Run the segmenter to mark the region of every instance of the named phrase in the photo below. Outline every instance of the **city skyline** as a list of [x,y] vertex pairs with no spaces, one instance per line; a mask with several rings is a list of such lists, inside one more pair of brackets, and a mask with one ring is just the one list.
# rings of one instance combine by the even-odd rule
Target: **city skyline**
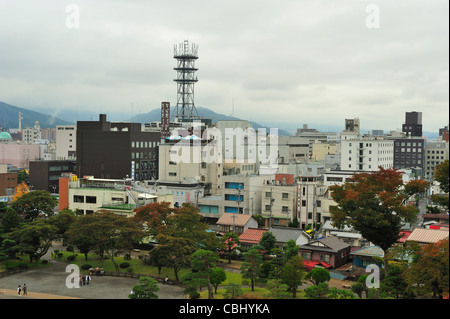
[[217,112],[266,124],[286,121],[301,124],[318,123],[332,125],[341,124],[345,118],[360,118],[361,125],[369,129],[393,130],[401,127],[406,112],[423,112],[423,131],[435,131],[448,124],[448,1],[358,1],[257,1],[258,6],[251,0],[221,2],[201,1],[97,1],[93,3],[84,0],[35,2],[25,0],[0,2],[0,41],[3,47],[0,62],[0,101],[33,110],[53,109],[55,117],[70,109],[100,113],[119,112],[146,113],[160,106],[161,100],[176,104],[175,61],[173,57],[173,46],[186,40],[199,46],[197,66],[199,82],[195,85],[195,104]]

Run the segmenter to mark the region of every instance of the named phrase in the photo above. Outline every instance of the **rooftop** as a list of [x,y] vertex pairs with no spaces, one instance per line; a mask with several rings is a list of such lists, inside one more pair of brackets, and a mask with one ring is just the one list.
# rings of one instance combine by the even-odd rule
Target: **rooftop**
[[431,229],[417,228],[413,230],[413,231],[406,240],[407,241],[415,241],[421,243],[435,243],[441,240],[446,239],[449,237],[449,230],[447,229]]
[[220,225],[233,225],[233,224],[238,227],[242,227],[246,225],[249,220],[254,217],[251,215],[245,214],[225,213],[218,219],[217,224]]
[[239,241],[242,243],[253,244],[258,244],[260,241],[262,237],[263,233],[264,233],[268,230],[262,229],[249,228],[243,232],[239,237]]

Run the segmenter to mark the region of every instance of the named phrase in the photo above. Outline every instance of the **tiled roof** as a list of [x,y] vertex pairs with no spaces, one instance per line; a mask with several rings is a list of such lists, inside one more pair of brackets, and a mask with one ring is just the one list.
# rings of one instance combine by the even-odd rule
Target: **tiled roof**
[[384,252],[380,247],[376,246],[365,246],[355,251],[350,253],[352,255],[365,256],[369,256],[374,257],[372,256],[380,257],[384,257]]
[[441,240],[445,239],[449,237],[449,230],[447,229],[431,229],[417,228],[413,230],[413,231],[410,235],[406,240],[409,241],[415,241],[421,243],[435,243]]
[[246,214],[225,213],[218,219],[217,224],[220,225],[233,225],[233,215],[234,217],[234,225],[238,227],[242,227],[246,225],[249,220],[254,216]]
[[239,237],[239,241],[242,243],[253,244],[258,244],[260,241],[264,232],[268,231],[264,229],[262,229],[248,228],[247,230],[242,233]]
[[333,266],[329,264],[324,262],[320,261],[304,260],[304,264],[306,269],[309,270],[313,269],[317,265],[322,266],[326,268],[330,268]]
[[329,237],[323,238],[300,246],[300,249],[310,250],[321,251],[337,252],[343,249],[345,249],[351,246],[351,245],[344,242],[339,239],[339,238],[335,236],[331,236]]
[[349,225],[344,225],[343,229],[340,229],[334,226],[333,225],[331,220],[327,220],[323,225],[322,230],[327,230],[340,231],[344,231],[348,232],[352,231],[352,227],[348,226]]
[[404,243],[410,235],[413,232],[411,231],[401,231],[399,235],[402,237],[396,242],[403,243]]
[[273,233],[276,238],[277,243],[278,242],[286,242],[290,240],[292,240],[296,241],[300,236],[305,236],[306,238],[310,238],[312,237],[303,230],[304,229],[285,227],[272,227],[268,230]]

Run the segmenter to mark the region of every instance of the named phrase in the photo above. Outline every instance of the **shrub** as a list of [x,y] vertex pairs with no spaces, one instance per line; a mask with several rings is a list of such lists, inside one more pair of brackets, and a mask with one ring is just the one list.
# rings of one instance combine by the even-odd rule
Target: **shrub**
[[71,255],[67,257],[67,261],[73,261],[77,258],[76,257],[75,255]]
[[89,264],[83,264],[82,266],[81,264],[81,269],[85,270],[89,270],[87,269],[91,268],[93,267]]
[[130,263],[126,262],[124,262],[120,264],[120,268],[126,268],[130,267]]

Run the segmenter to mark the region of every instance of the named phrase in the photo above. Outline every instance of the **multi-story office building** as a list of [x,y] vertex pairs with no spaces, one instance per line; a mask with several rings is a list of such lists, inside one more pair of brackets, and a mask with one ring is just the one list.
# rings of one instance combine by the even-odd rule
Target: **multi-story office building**
[[427,142],[425,146],[425,157],[424,162],[425,160],[424,171],[424,177],[428,180],[433,180],[433,172],[435,167],[444,161],[449,159],[449,142],[437,142]]
[[277,226],[287,226],[293,219],[297,217],[297,185],[292,174],[275,174],[275,180],[265,184],[261,190],[261,215],[266,219],[266,227]]
[[394,142],[391,140],[380,138],[360,137],[362,138],[354,138],[343,140],[341,140],[341,169],[345,170],[372,171],[378,170],[380,166],[386,169],[393,168],[394,160]]
[[422,112],[417,112],[413,111],[415,112],[406,112],[405,118],[405,122],[402,126],[402,132],[406,133],[408,137],[422,137]]
[[30,161],[29,178],[29,182],[33,190],[44,190],[48,191],[52,193],[59,193],[59,178],[64,174],[74,174],[76,169],[76,162],[69,160],[64,161],[52,160],[50,161]]
[[72,160],[76,159],[76,139],[77,125],[62,125],[56,127],[56,160],[65,160],[70,159]]
[[301,228],[304,229],[308,226],[312,228],[319,224],[323,224],[325,220],[329,220],[329,205],[334,203],[328,198],[327,188],[321,180],[321,176],[320,176],[307,172],[299,176],[297,183],[298,190],[297,191],[297,217]]
[[36,121],[34,126],[32,127],[26,128],[22,130],[22,142],[26,144],[34,144],[36,139],[41,139],[41,129],[38,121]]
[[159,181],[163,183],[181,183],[187,178],[191,178],[204,185],[205,189],[205,194],[210,195],[219,193],[222,184],[223,172],[222,153],[220,148],[214,142],[187,140],[182,141],[181,138],[177,141],[167,141],[163,144],[159,144],[158,155],[159,156],[158,177]]
[[405,138],[398,138],[394,139],[394,168],[398,169],[407,168],[417,168],[424,169],[424,159],[425,139],[421,137],[407,137]]
[[100,114],[99,121],[77,121],[76,141],[77,161],[77,176],[93,176],[97,178],[110,178],[115,179],[130,178],[137,181],[145,180],[149,180],[157,176],[157,147],[160,142],[160,132],[145,132],[141,130],[141,123],[112,122],[106,121],[106,114]]

